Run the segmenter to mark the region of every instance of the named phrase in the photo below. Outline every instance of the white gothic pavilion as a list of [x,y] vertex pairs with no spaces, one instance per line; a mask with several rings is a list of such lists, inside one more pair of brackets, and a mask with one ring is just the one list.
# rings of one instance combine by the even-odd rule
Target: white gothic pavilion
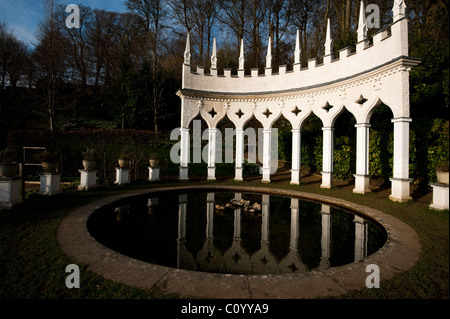
[[270,182],[270,161],[271,127],[282,114],[292,125],[292,151],[291,184],[300,184],[301,152],[301,130],[303,121],[313,112],[323,123],[323,141],[322,188],[333,188],[333,156],[334,124],[339,115],[346,109],[356,118],[357,142],[355,182],[354,192],[363,194],[369,191],[369,132],[371,115],[382,102],[393,112],[394,140],[393,171],[390,200],[402,202],[410,199],[409,156],[409,126],[411,121],[409,99],[409,71],[420,62],[408,56],[408,21],[405,15],[406,6],[403,0],[394,0],[393,21],[389,28],[380,31],[374,35],[372,44],[368,42],[364,6],[361,2],[356,49],[356,53],[347,48],[339,50],[339,57],[333,58],[330,24],[328,20],[323,64],[317,64],[317,59],[310,59],[306,68],[301,68],[298,32],[297,36],[293,71],[287,71],[285,66],[280,66],[278,74],[272,73],[270,37],[264,74],[258,74],[258,69],[252,69],[251,75],[245,75],[243,41],[241,41],[238,75],[231,75],[231,70],[225,68],[223,76],[218,74],[215,39],[212,53],[210,74],[205,74],[204,67],[198,66],[196,72],[191,72],[190,59],[190,40],[188,35],[184,57],[182,88],[176,93],[181,99],[181,139],[179,180],[188,180],[188,167],[190,152],[189,125],[199,114],[207,124],[209,136],[208,179],[215,179],[215,162],[217,125],[226,115],[235,126],[236,137],[235,180],[242,180],[244,156],[244,126],[253,116],[262,124],[264,131],[262,182]]

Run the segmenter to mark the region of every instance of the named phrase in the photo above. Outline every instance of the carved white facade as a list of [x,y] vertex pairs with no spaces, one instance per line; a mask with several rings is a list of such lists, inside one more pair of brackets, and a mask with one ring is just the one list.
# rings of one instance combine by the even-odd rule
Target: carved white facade
[[[367,29],[363,20],[359,22],[356,53],[347,48],[339,50],[339,57],[333,57],[331,48],[332,44],[330,24],[328,23],[323,63],[317,65],[317,59],[309,60],[306,68],[301,68],[300,61],[299,37],[296,44],[295,61],[291,72],[281,65],[277,74],[272,72],[269,49],[265,74],[259,74],[257,69],[252,69],[248,76],[243,69],[243,41],[241,42],[238,75],[232,75],[230,69],[225,69],[223,75],[219,75],[216,67],[215,44],[212,58],[213,64],[209,74],[205,74],[203,67],[198,67],[196,72],[191,72],[190,59],[190,45],[188,36],[184,58],[182,88],[176,93],[182,100],[181,125],[180,180],[188,180],[189,147],[189,124],[200,114],[209,127],[210,144],[208,167],[208,179],[215,179],[215,140],[217,124],[226,117],[236,126],[236,180],[242,180],[243,146],[243,131],[247,122],[254,117],[262,124],[264,131],[263,182],[270,182],[270,142],[272,125],[281,115],[292,124],[292,155],[291,184],[299,184],[301,161],[301,130],[304,120],[313,113],[323,122],[323,149],[322,188],[333,188],[333,154],[334,124],[340,114],[346,109],[355,116],[357,135],[357,161],[354,192],[363,194],[369,191],[369,136],[370,120],[375,108],[384,102],[393,112],[394,140],[394,162],[391,199],[395,201],[405,201],[410,199],[409,159],[409,125],[411,121],[409,102],[409,71],[420,62],[408,56],[408,22],[405,16],[405,5],[403,1],[396,0],[393,9],[393,22],[390,27],[375,34],[371,44],[367,39]],[[364,7],[362,2],[360,19],[364,19]]]

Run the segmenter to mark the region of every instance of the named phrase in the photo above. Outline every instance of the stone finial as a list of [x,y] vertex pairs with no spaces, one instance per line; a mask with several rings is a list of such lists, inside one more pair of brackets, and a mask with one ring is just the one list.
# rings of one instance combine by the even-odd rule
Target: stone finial
[[213,42],[213,46],[211,60],[211,68],[213,69],[217,69],[217,63],[216,46],[216,39],[214,36]]
[[294,56],[294,64],[299,64],[301,61],[301,57],[300,40],[300,36],[299,31],[297,28],[296,42]]
[[190,37],[189,33],[187,33],[186,46],[184,54],[184,64],[186,65],[190,65],[191,56],[190,49]]
[[240,51],[239,62],[239,69],[242,70],[244,69],[244,41],[245,40],[241,39]]
[[406,13],[406,4],[404,0],[395,0],[394,3],[392,11],[393,11],[393,23],[405,17]]
[[266,68],[271,68],[272,66],[272,43],[270,35],[268,41],[268,46],[266,58]]
[[330,20],[328,17],[327,24],[326,38],[325,45],[325,55],[330,55],[332,51],[332,42],[333,42],[331,38],[331,27]]
[[358,37],[357,41],[360,42],[367,40],[367,27],[366,22],[365,11],[364,2],[362,1],[360,1],[360,7],[359,20],[357,34]]

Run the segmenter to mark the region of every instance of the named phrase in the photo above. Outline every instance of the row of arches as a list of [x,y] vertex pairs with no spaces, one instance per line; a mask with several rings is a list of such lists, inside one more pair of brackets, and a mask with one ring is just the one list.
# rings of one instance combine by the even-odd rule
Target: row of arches
[[[245,129],[250,120],[255,120],[263,126],[262,135],[262,165],[262,182],[269,184],[271,171],[273,174],[273,145],[274,133],[273,126],[275,122],[281,118],[285,118],[290,124],[292,128],[291,184],[300,184],[301,156],[301,144],[302,124],[310,117],[317,116],[322,124],[323,155],[322,168],[322,188],[330,188],[334,187],[333,178],[333,168],[334,134],[336,121],[343,112],[347,111],[352,114],[355,120],[356,138],[356,156],[355,185],[354,192],[363,194],[370,191],[369,184],[370,180],[369,171],[369,140],[370,120],[373,113],[383,102],[380,97],[364,93],[360,93],[356,99],[351,99],[349,103],[343,101],[329,103],[334,99],[327,100],[313,96],[308,96],[299,98],[248,100],[217,99],[182,97],[184,110],[190,110],[190,115],[182,118],[181,138],[180,179],[184,180],[188,179],[187,169],[189,162],[189,126],[193,119],[202,118],[208,127],[208,179],[214,180],[217,149],[218,124],[226,118],[235,126],[235,181],[243,181],[242,171],[244,160],[244,143]],[[400,188],[393,189],[391,199],[401,201],[409,200],[409,124],[411,119],[407,117],[394,117],[392,120],[394,132],[394,155],[393,174],[391,180],[393,184],[403,184]],[[397,109],[389,107],[394,116]]]

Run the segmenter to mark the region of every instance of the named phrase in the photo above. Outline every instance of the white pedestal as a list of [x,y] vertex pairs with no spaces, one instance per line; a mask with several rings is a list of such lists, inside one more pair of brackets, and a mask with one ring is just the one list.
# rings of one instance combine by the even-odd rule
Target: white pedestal
[[431,185],[433,189],[433,197],[432,204],[428,206],[431,209],[442,211],[443,210],[448,210],[449,208],[449,185],[441,184],[431,184]]
[[370,193],[371,191],[369,187],[370,183],[370,176],[368,175],[364,175],[354,174],[355,180],[355,188],[353,189],[353,193],[362,194]]
[[78,186],[78,190],[88,190],[96,187],[97,186],[96,182],[97,178],[96,173],[97,175],[97,170],[90,170],[80,169],[78,170],[81,174],[80,181],[80,185]]
[[243,167],[235,167],[235,176],[234,181],[243,181]]
[[118,185],[126,184],[130,183],[130,169],[124,168],[116,167],[116,179],[115,184],[120,184]]
[[186,166],[187,167],[180,166],[179,173],[179,180],[182,181],[189,181],[188,172],[188,167]]
[[207,170],[208,175],[207,176],[207,180],[216,180],[215,174],[215,170],[216,168],[212,166],[213,167],[208,167]]
[[322,176],[322,183],[319,188],[330,189],[334,187],[334,183],[333,172],[325,172],[323,171],[321,172]]
[[22,202],[23,201],[22,196],[22,178],[18,177],[6,177],[4,178],[0,178],[0,208],[10,208]]
[[293,185],[299,185],[300,183],[300,172],[302,172],[298,169],[291,169],[291,179],[290,184]]
[[412,198],[410,195],[410,184],[412,180],[413,179],[410,179],[390,178],[391,184],[391,194],[389,197],[389,199],[395,202],[406,202],[412,200]]
[[154,181],[159,181],[160,179],[160,168],[158,167],[148,167],[149,171],[149,178],[148,180],[153,182]]
[[40,174],[40,189],[39,194],[41,195],[45,195],[50,196],[55,195],[61,193],[60,184],[61,173],[49,173],[45,172]]

